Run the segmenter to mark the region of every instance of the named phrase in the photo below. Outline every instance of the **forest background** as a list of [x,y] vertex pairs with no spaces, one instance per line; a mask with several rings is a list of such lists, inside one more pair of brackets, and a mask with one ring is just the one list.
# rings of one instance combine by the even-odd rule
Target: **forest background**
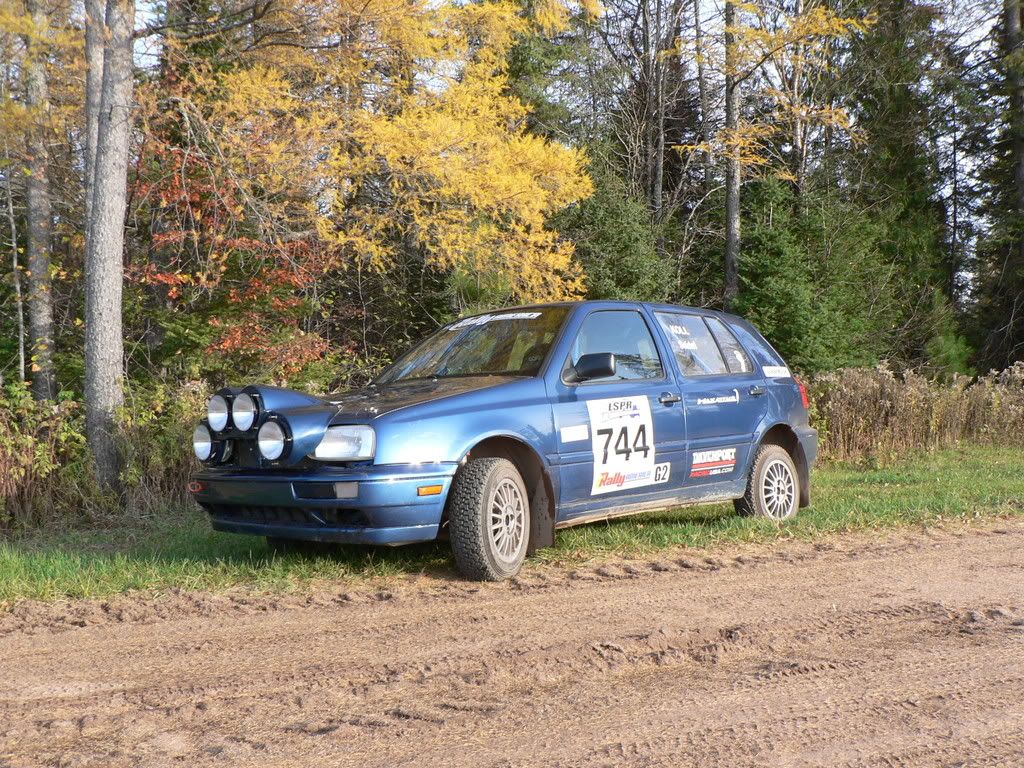
[[[842,413],[826,399],[867,380],[849,399],[875,408],[859,428],[869,437],[896,420],[881,391],[910,374],[913,386],[893,399],[986,387],[984,422],[1006,433],[1021,415],[998,410],[1020,390],[1021,372],[970,379],[1024,358],[1024,66],[1020,0],[933,3],[920,0],[541,0],[478,2],[442,0],[270,0],[244,1],[0,0],[0,377],[0,529],[179,496],[189,467],[189,432],[210,389],[226,383],[271,382],[319,392],[360,385],[415,339],[467,311],[551,299],[602,298],[640,299],[728,309],[748,317],[818,389],[819,412]],[[918,404],[926,428],[942,433],[931,406]],[[879,368],[839,378],[832,371]]]

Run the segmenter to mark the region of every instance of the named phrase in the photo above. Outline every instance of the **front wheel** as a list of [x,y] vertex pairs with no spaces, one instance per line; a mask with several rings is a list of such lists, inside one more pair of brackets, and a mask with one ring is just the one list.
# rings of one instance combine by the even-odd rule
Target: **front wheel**
[[734,502],[737,513],[743,516],[754,516],[780,520],[788,519],[796,514],[800,497],[799,476],[792,458],[787,451],[778,445],[766,444],[759,448],[753,462],[745,495]]
[[483,458],[469,461],[455,477],[449,500],[448,515],[450,541],[457,567],[465,577],[477,580],[498,581],[512,577],[519,572],[526,555],[530,529],[530,515],[527,490],[517,469],[510,461],[500,458]]

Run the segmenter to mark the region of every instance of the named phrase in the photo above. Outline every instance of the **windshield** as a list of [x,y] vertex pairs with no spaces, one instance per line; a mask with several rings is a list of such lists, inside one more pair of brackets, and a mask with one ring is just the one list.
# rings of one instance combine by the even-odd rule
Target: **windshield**
[[533,376],[537,375],[568,312],[568,307],[548,307],[548,308],[491,313],[462,319],[441,329],[402,356],[375,381],[380,384],[415,379],[489,375]]

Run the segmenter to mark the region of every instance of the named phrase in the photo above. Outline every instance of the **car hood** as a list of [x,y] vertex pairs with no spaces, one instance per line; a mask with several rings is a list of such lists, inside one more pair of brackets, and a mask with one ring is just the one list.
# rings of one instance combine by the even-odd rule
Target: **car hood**
[[336,423],[350,419],[359,421],[372,419],[399,409],[465,393],[494,387],[521,379],[514,376],[487,375],[482,376],[453,377],[434,379],[417,379],[378,385],[371,385],[355,391],[328,395],[323,399],[339,409],[332,421]]

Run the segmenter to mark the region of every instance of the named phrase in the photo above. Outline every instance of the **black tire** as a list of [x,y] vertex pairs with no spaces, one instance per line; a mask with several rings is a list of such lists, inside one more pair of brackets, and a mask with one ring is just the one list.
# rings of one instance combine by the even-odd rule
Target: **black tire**
[[468,462],[455,477],[448,501],[448,524],[450,541],[457,568],[467,578],[475,580],[498,581],[512,577],[518,573],[526,556],[530,531],[529,495],[518,470],[510,461],[500,458],[480,458]]
[[775,444],[762,444],[757,450],[748,479],[747,488],[744,496],[734,501],[735,511],[742,516],[757,516],[779,521],[793,517],[798,510],[800,495],[800,478],[793,459],[785,449]]

